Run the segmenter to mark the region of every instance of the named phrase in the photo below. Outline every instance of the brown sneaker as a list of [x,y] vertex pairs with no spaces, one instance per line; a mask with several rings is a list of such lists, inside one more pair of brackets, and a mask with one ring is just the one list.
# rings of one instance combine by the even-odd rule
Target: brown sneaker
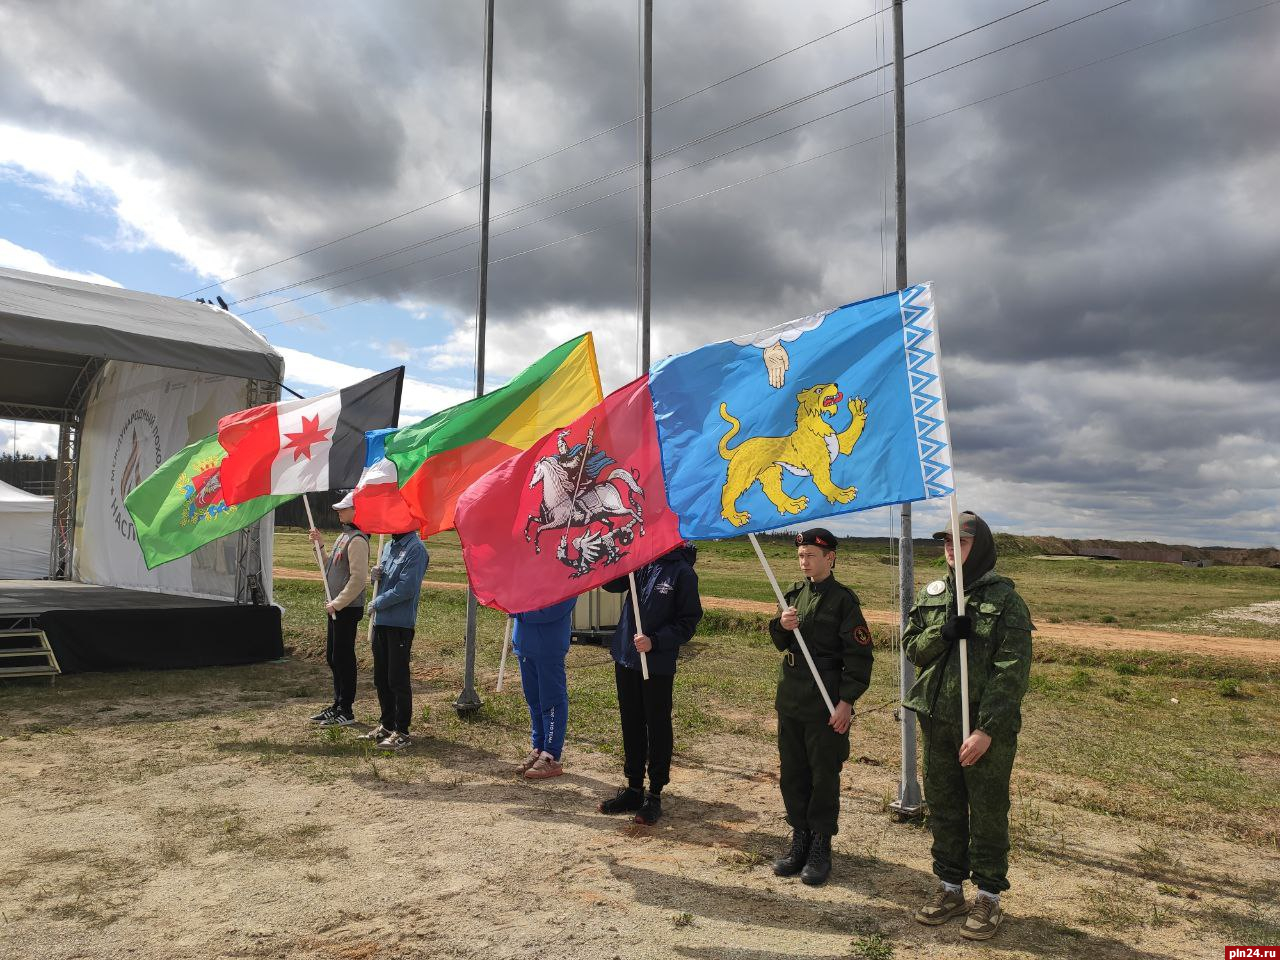
[[916,921],[925,925],[941,925],[953,917],[965,913],[969,908],[962,892],[956,893],[949,892],[946,887],[940,884],[934,896],[918,909],[914,915]]
[[962,937],[972,940],[988,940],[994,936],[1003,918],[1003,912],[997,900],[988,897],[977,896],[960,932]]
[[521,763],[516,768],[517,775],[522,775],[535,764],[541,755],[539,751],[531,750]]
[[564,773],[562,763],[543,753],[524,773],[524,778],[532,780],[542,780],[560,776]]

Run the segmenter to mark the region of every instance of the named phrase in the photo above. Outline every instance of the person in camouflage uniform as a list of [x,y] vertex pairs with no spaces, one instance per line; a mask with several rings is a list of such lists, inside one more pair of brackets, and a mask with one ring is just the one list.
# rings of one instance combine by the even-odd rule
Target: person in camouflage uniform
[[[831,870],[831,840],[838,828],[840,773],[850,749],[849,734],[854,704],[868,687],[872,668],[872,639],[855,593],[833,577],[838,540],[830,531],[816,527],[796,537],[798,561],[805,577],[783,595],[788,606],[769,625],[774,645],[784,652],[776,696],[781,793],[793,833],[789,852],[773,864],[777,876],[800,874],[804,884],[824,884]],[[798,627],[837,711],[830,714],[792,631]]]
[[[937,894],[917,911],[914,918],[925,925],[940,925],[954,916],[968,913],[960,935],[980,941],[992,937],[1003,918],[999,895],[1008,888],[1010,780],[1021,722],[1021,702],[1028,686],[1034,628],[1027,607],[1010,579],[995,573],[996,547],[989,526],[973,512],[960,515],[960,540],[966,599],[965,616],[956,616],[954,574],[926,585],[918,595],[902,640],[907,658],[917,666],[917,677],[903,704],[919,716],[924,748],[924,787],[932,835],[933,872],[941,882]],[[967,639],[971,735],[962,741],[958,640]],[[955,559],[950,529],[933,535],[944,542],[948,565],[954,569]],[[971,909],[965,900],[962,883],[971,878],[980,891]]]

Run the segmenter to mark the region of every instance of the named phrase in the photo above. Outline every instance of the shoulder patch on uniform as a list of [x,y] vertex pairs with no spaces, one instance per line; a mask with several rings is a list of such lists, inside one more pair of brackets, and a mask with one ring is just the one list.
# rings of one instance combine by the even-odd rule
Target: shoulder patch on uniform
[[872,642],[872,636],[869,628],[865,625],[858,625],[854,631],[854,639],[861,645],[870,645]]
[[946,584],[944,580],[939,579],[928,584],[925,589],[926,593],[931,596],[936,596],[945,592],[946,588]]

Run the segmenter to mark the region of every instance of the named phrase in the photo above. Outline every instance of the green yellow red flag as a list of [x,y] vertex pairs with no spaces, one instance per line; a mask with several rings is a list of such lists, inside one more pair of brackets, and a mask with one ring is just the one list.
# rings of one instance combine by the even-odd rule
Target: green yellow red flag
[[461,493],[490,469],[533,445],[555,427],[572,422],[603,399],[592,334],[586,333],[554,349],[497,390],[439,412],[422,421],[385,435],[385,455],[395,466],[401,494],[426,536],[454,527],[454,508]]

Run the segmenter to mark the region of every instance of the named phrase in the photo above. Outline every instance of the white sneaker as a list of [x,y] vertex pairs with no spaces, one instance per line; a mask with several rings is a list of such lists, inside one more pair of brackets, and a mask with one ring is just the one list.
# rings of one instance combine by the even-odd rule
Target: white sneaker
[[411,746],[412,742],[407,735],[391,732],[388,736],[377,744],[379,749],[394,750],[400,750]]
[[387,738],[392,732],[380,724],[371,730],[357,737],[356,740],[367,741],[371,741],[377,743]]

